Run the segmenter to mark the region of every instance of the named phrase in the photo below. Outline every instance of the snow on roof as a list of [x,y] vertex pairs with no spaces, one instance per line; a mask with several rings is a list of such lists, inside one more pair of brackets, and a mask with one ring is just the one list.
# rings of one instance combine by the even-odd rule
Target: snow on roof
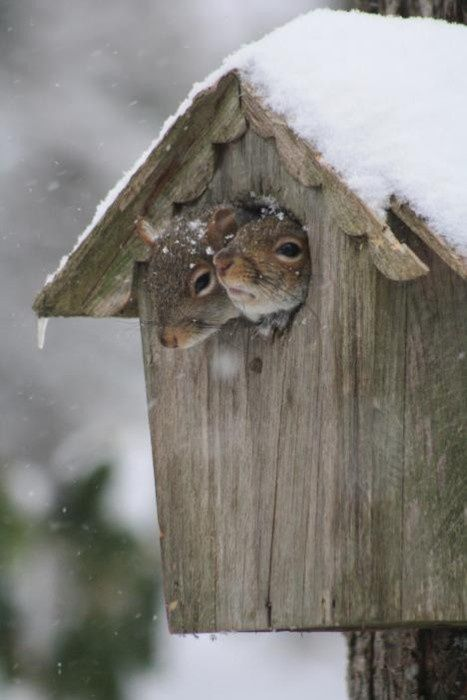
[[[195,97],[229,71],[236,69],[249,81],[268,107],[283,116],[297,135],[313,144],[356,194],[379,214],[383,215],[391,195],[408,202],[416,214],[426,219],[430,227],[461,252],[467,251],[467,27],[425,18],[400,18],[322,9],[301,16],[226,58],[221,67],[194,86],[175,114],[167,119],[158,137],[100,203],[90,224],[79,238],[72,252],[81,244],[151,152],[162,140],[172,125],[191,105]],[[68,261],[65,255],[56,272],[46,279],[49,284]]]
[[427,219],[430,226],[460,249],[467,247],[467,27],[430,19],[385,17],[354,12],[318,10],[298,18],[237,53],[226,61],[228,68],[237,67],[245,74],[268,106],[285,117],[290,127],[301,137],[313,143],[331,166],[337,170],[353,191],[380,214],[386,207],[391,194],[408,201],[416,213]]

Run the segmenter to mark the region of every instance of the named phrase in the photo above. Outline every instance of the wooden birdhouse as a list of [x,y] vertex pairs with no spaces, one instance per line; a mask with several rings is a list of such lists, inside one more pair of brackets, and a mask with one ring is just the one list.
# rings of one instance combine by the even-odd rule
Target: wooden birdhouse
[[[287,27],[242,52],[205,86],[198,87],[148,154],[102,208],[88,232],[37,297],[34,307],[39,316],[140,316],[149,414],[152,438],[167,614],[172,632],[211,632],[225,630],[292,630],[465,624],[462,522],[466,453],[466,261],[455,244],[416,209],[407,193],[398,188],[382,207],[367,201],[358,184],[359,161],[355,159],[356,184],[324,153],[335,130],[313,139],[313,110],[293,116],[293,95],[302,100],[301,81],[288,80],[280,102],[267,92],[267,77],[251,68],[252,55],[274,72],[267,50],[277,36],[287,39]],[[205,342],[185,351],[162,348],[152,322],[154,301],[145,282],[148,249],[135,224],[146,219],[153,227],[184,210],[195,215],[214,203],[250,201],[254,198],[271,198],[303,224],[309,233],[312,274],[307,300],[286,332],[272,340],[261,339],[247,321],[232,321]],[[334,14],[349,28],[368,19],[343,19],[341,13],[316,13],[303,19],[295,44],[320,20],[324,36]],[[392,117],[369,109],[369,123]],[[433,172],[433,198],[441,185]],[[278,68],[278,89],[285,86]],[[278,66],[284,56],[276,48]],[[316,99],[310,82],[309,99]]]

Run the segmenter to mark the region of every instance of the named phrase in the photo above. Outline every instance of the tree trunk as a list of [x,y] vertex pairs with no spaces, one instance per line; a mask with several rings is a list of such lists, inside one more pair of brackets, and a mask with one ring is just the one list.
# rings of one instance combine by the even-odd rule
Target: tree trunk
[[356,0],[355,7],[360,10],[372,13],[377,13],[385,15],[400,15],[405,17],[414,16],[432,17],[446,20],[452,22],[463,23],[467,23],[467,0]]
[[460,700],[467,697],[466,655],[467,645],[467,629],[439,630],[401,630],[354,633],[347,634],[349,654],[348,679],[349,697],[354,700]]

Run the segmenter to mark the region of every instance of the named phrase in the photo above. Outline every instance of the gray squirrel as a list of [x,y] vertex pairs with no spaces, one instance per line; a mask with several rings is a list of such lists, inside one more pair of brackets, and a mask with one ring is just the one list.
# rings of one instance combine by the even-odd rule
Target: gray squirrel
[[150,321],[156,323],[161,344],[170,348],[188,348],[204,340],[233,318],[242,316],[253,322],[262,335],[269,335],[276,330],[282,331],[287,325],[293,313],[305,300],[310,276],[310,263],[307,234],[302,227],[280,212],[256,218],[244,210],[230,206],[221,205],[208,208],[199,216],[183,214],[174,217],[155,229],[146,220],[138,222],[138,234],[153,247],[148,263],[148,286],[153,297],[156,317]]
[[294,311],[305,301],[311,272],[311,268],[307,234],[302,227],[280,211],[249,222],[237,230],[236,235],[213,258],[218,278],[232,302],[242,315],[257,325],[258,331],[263,335],[270,335],[276,329],[280,331],[287,326]]
[[216,276],[212,259],[215,252],[220,250],[233,236],[237,228],[236,220],[232,218],[232,210],[221,206],[207,209],[199,217],[188,217],[185,213],[174,217],[155,228],[145,220],[140,220],[137,225],[138,234],[152,248],[148,264],[147,284],[153,299],[156,317],[148,322],[156,324],[161,344],[169,348],[188,348],[204,340],[233,318],[239,316],[239,311],[232,303]]

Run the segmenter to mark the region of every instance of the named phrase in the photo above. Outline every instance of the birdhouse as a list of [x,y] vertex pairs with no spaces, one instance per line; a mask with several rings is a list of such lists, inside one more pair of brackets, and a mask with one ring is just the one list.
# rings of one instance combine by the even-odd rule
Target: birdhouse
[[[462,526],[466,439],[466,262],[450,212],[450,192],[443,175],[446,166],[456,182],[455,163],[438,156],[439,139],[456,140],[456,125],[467,122],[465,103],[451,110],[447,85],[427,84],[426,91],[445,90],[431,117],[423,105],[424,78],[410,59],[419,54],[447,72],[465,69],[452,45],[461,30],[465,54],[467,30],[446,25],[323,11],[307,15],[235,55],[204,84],[198,85],[152,147],[101,206],[88,230],[39,294],[33,307],[39,316],[140,316],[149,418],[152,439],[167,615],[172,632],[212,632],[226,630],[294,630],[465,624]],[[284,333],[265,341],[246,320],[233,320],[203,343],[186,350],[162,348],[154,324],[154,301],[146,280],[148,249],[137,223],[146,220],[153,228],[182,211],[195,216],[215,203],[247,203],[253,199],[275,201],[308,230],[312,274],[307,300]],[[430,124],[436,135],[413,155],[410,146]],[[384,57],[395,39],[391,78],[384,73]],[[435,124],[443,108],[450,124],[439,138]],[[461,201],[454,214],[465,225]],[[367,60],[375,40],[381,49]],[[408,84],[417,95],[407,104]]]

